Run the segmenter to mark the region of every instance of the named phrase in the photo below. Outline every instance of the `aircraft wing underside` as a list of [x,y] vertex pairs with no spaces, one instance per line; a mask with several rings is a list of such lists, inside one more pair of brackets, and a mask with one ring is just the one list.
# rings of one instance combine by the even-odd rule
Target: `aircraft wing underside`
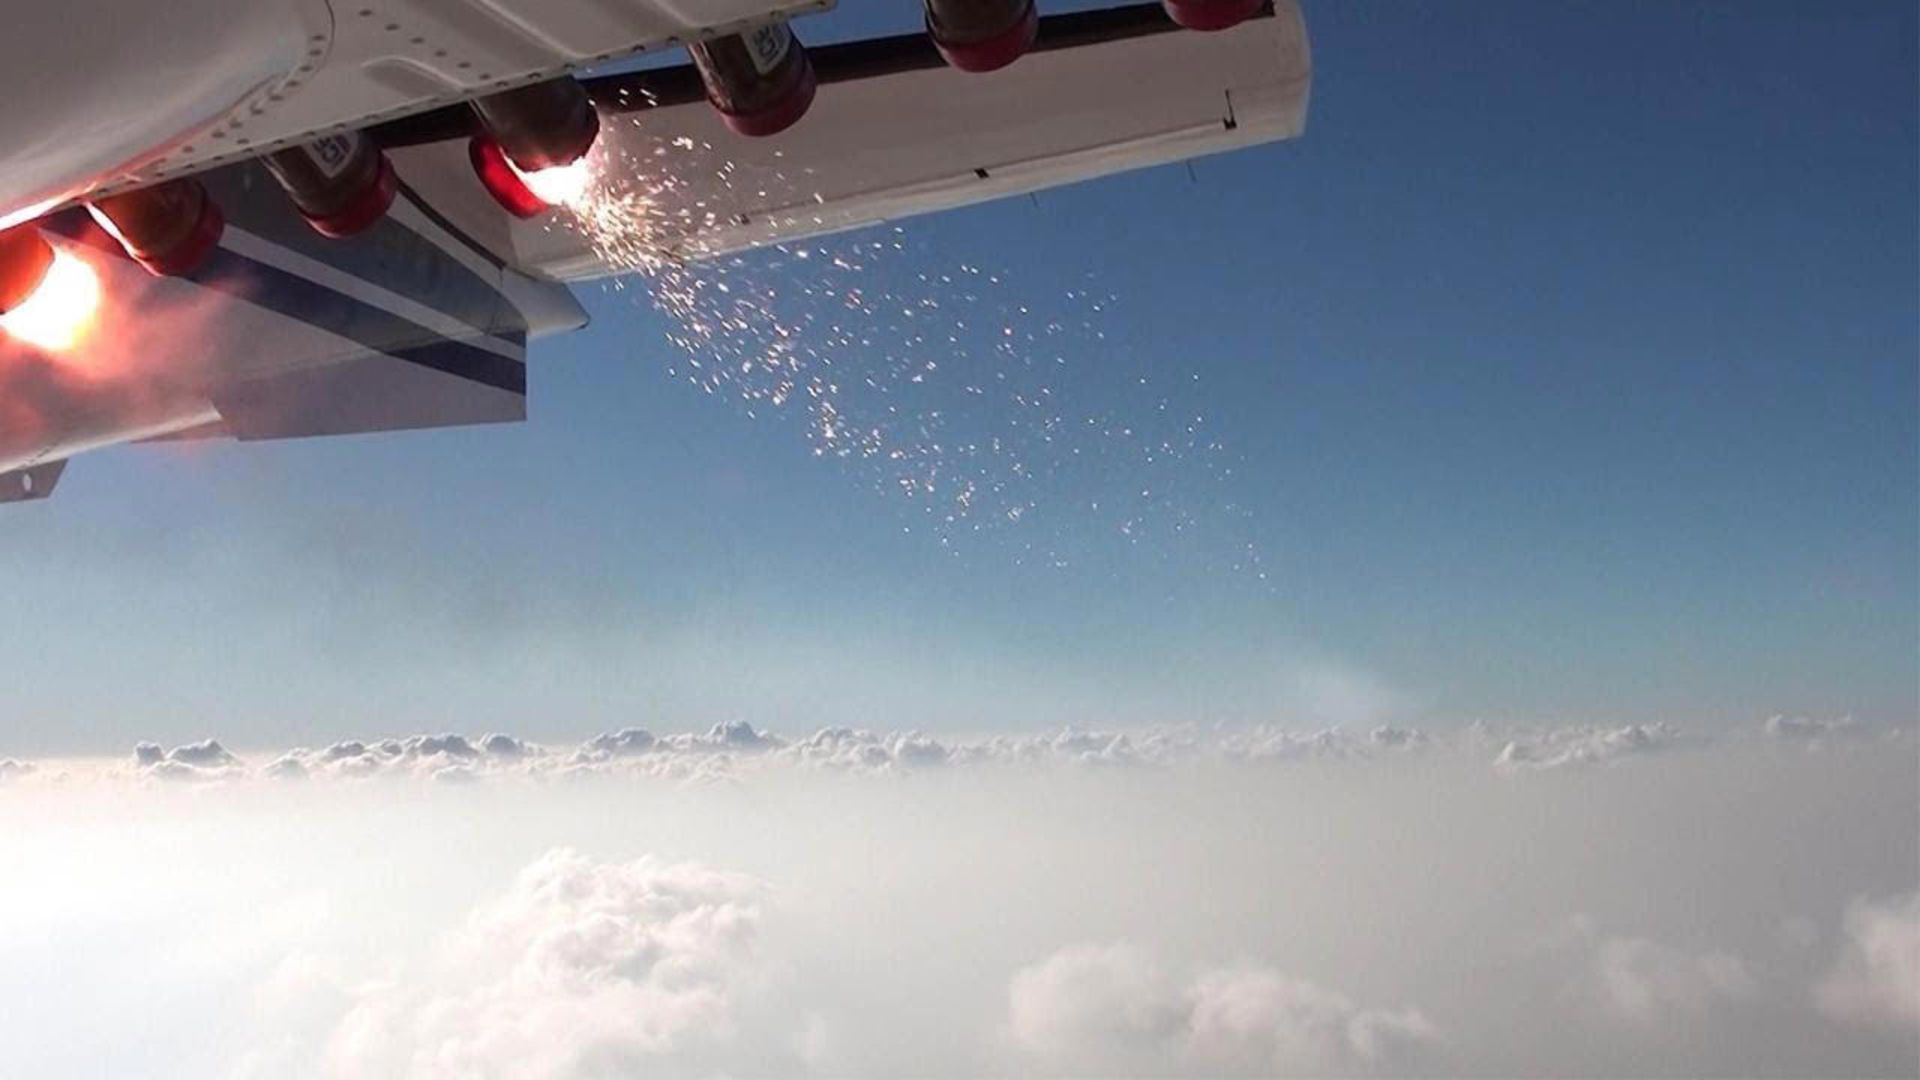
[[[527,342],[585,324],[585,313],[564,283],[621,272],[652,261],[696,260],[1294,136],[1303,129],[1311,74],[1305,34],[1295,0],[1278,0],[1254,18],[1221,33],[1180,32],[1155,3],[1041,18],[1036,46],[1006,69],[969,75],[947,67],[924,33],[811,48],[819,88],[810,112],[789,131],[748,139],[726,130],[691,67],[652,67],[580,80],[602,119],[588,161],[597,195],[527,221],[510,215],[477,179],[468,158],[475,112],[464,103],[377,123],[366,132],[391,157],[397,197],[365,230],[344,239],[316,234],[258,159],[222,165],[193,176],[226,223],[196,265],[154,277],[77,204],[53,211],[30,226],[55,249],[61,274],[91,276],[98,302],[83,344],[46,348],[0,333],[0,504],[44,498],[60,480],[65,460],[86,450],[128,442],[208,438],[275,439],[513,421],[525,417]],[[35,296],[58,295],[52,270]]]
[[403,189],[383,221],[349,242],[336,243],[309,230],[254,163],[206,173],[205,183],[220,199],[227,221],[217,250],[190,274],[155,278],[126,257],[114,240],[79,211],[58,215],[42,226],[62,254],[90,272],[101,305],[81,345],[48,353],[0,334],[0,503],[45,497],[59,478],[58,464],[74,454],[115,443],[200,438],[275,439],[517,421],[525,417],[527,339],[584,325],[586,316],[566,286],[521,273],[445,223],[413,192]]
[[[1311,73],[1304,26],[1291,0],[1227,32],[1181,32],[1152,4],[1044,18],[1035,50],[1004,70],[972,75],[947,68],[923,34],[810,49],[821,84],[807,119],[781,135],[747,141],[728,132],[702,97],[691,69],[665,69],[585,80],[606,118],[595,154],[605,188],[644,204],[645,229],[634,234],[661,259],[695,259],[922,214],[1134,169],[1294,137],[1304,129]],[[628,268],[600,257],[584,230],[544,220],[517,221],[502,213],[471,180],[464,139],[456,138],[462,116],[419,117],[380,129],[398,166],[441,212],[521,266],[565,280],[590,279]]]

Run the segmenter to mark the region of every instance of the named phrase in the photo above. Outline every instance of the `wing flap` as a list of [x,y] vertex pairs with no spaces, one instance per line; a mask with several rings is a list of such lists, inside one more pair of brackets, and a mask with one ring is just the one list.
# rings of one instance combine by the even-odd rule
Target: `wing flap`
[[371,354],[350,361],[229,384],[213,392],[213,403],[222,418],[224,432],[244,442],[522,421],[526,416],[524,367],[455,341],[391,354]]

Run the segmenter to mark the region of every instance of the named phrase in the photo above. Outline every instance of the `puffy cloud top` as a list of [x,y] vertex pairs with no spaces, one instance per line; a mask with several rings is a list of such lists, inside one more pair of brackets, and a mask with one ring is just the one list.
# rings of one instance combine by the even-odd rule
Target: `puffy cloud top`
[[628,728],[612,733],[601,734],[589,740],[580,749],[581,755],[596,759],[625,756],[653,751],[657,741],[652,733],[644,729]]
[[1839,957],[1816,991],[1816,999],[1823,1012],[1846,1023],[1880,1026],[1920,1034],[1920,892],[1887,899],[1858,899],[1849,909],[1845,924],[1845,943]]
[[1775,715],[1766,720],[1762,728],[1767,736],[1777,740],[1815,745],[1835,741],[1863,738],[1875,733],[1872,729],[1849,716],[1828,720],[1812,718]]
[[[1441,736],[1390,725],[1355,734],[1340,728],[1301,731],[1272,726],[1208,730],[1185,726],[1110,731],[1070,728],[1050,732],[969,739],[941,738],[918,732],[829,727],[792,740],[735,720],[700,731],[660,734],[636,726],[600,734],[572,746],[545,746],[499,732],[476,738],[454,732],[338,742],[317,749],[297,748],[258,763],[243,760],[212,739],[171,748],[145,741],[135,746],[131,775],[165,780],[350,779],[400,775],[447,782],[502,776],[541,778],[611,773],[679,780],[709,780],[785,766],[869,773],[905,772],[945,767],[1172,767],[1195,763],[1364,762],[1435,750],[1480,753],[1489,745],[1501,747],[1490,761],[1497,771],[1512,772],[1609,764],[1706,743],[1663,724],[1526,729],[1504,734],[1480,725]],[[1849,720],[1823,721],[1773,717],[1757,729],[1764,738],[1817,748],[1873,732]],[[0,766],[0,777],[27,775],[30,762]],[[1909,729],[1888,728],[1888,737],[1911,736]]]
[[1593,936],[1589,942],[1592,952],[1593,973],[1603,1001],[1614,1014],[1635,1023],[1648,1024],[1677,1013],[1697,1015],[1725,1003],[1741,1001],[1754,995],[1754,983],[1740,957],[1726,952],[1693,952],[1660,942],[1629,936]]
[[550,852],[521,871],[505,895],[477,910],[442,946],[428,971],[418,972],[404,985],[366,988],[331,1038],[330,1055],[342,1075],[560,1078],[644,1073],[728,1030],[737,990],[755,976],[755,943],[760,924],[759,883],[742,875],[648,857],[629,862],[602,863],[565,849]]
[[167,750],[151,742],[135,747],[135,771],[156,777],[202,780],[257,775],[276,779],[333,778],[347,779],[394,775],[462,781],[489,775],[558,776],[613,772],[682,779],[720,777],[742,768],[785,765],[873,773],[957,766],[1007,766],[1160,767],[1201,760],[1260,762],[1361,759],[1425,748],[1432,740],[1415,730],[1381,727],[1360,738],[1335,729],[1301,733],[1268,727],[1209,733],[1180,728],[1123,732],[1076,729],[974,740],[942,740],[916,731],[884,732],[832,726],[793,741],[738,721],[714,725],[705,731],[659,734],[635,726],[597,735],[570,749],[545,747],[498,732],[476,740],[454,733],[337,742],[318,749],[298,748],[276,756],[253,770],[212,740]]
[[1015,973],[1009,984],[1008,1030],[1015,1045],[1045,1070],[1084,1075],[1142,1070],[1193,1075],[1316,1075],[1417,1070],[1439,1045],[1438,1030],[1417,1010],[1363,1009],[1344,995],[1264,967],[1246,964],[1205,970],[1182,983],[1168,979],[1144,950],[1127,943],[1071,946]]
[[148,742],[137,744],[134,751],[135,769],[143,775],[156,779],[175,781],[193,781],[215,779],[243,772],[242,762],[215,740],[208,739],[201,742],[182,745],[165,752],[156,744]]
[[1662,752],[1685,744],[1686,740],[1664,724],[1645,725],[1633,724],[1615,728],[1579,726],[1559,729],[1512,739],[1506,743],[1496,759],[1496,766],[1507,770],[1556,768],[1609,763],[1624,758]]
[[483,737],[480,748],[490,757],[513,760],[524,758],[535,752],[535,748],[519,739],[509,735],[498,733],[494,733]]

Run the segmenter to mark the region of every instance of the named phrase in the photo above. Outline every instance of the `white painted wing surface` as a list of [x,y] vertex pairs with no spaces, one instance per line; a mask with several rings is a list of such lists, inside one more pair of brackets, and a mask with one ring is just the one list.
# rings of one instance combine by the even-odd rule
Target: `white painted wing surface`
[[[1037,51],[1000,71],[971,75],[936,66],[826,82],[808,115],[791,130],[769,139],[745,139],[728,132],[705,102],[674,103],[608,118],[597,151],[601,164],[649,195],[647,242],[661,258],[696,259],[1045,189],[1095,177],[1295,137],[1304,127],[1312,75],[1306,33],[1296,3],[1280,0],[1273,14],[1220,33],[1160,32]],[[551,220],[513,221],[496,211],[471,178],[462,141],[395,150],[395,162],[433,204],[526,271],[567,280],[590,279],[621,271],[597,256],[579,229]]]

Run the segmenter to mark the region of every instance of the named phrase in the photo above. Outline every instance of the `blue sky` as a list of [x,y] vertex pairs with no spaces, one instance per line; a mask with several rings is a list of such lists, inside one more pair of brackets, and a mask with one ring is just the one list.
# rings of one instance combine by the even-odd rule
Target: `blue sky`
[[[1916,713],[1916,215],[1915,14],[1910,5],[1312,5],[1306,11],[1317,66],[1309,130],[1302,140],[925,219],[820,246],[887,245],[859,279],[876,293],[928,296],[917,276],[971,264],[1002,277],[966,310],[1068,331],[1042,342],[1061,414],[1141,433],[1089,442],[1021,524],[943,531],[869,468],[812,456],[797,413],[766,414],[671,379],[670,323],[632,290],[584,290],[594,326],[538,350],[527,426],[307,443],[111,451],[76,462],[54,501],[6,515],[0,565],[13,587],[0,644],[13,676],[0,693],[0,753],[121,749],[136,736],[265,745],[426,727],[573,735],[630,723],[672,730],[735,717],[794,731],[828,723],[957,730],[1195,721],[1667,720],[1707,728],[1781,712],[1911,723]],[[914,400],[965,424],[1032,437],[1000,399],[936,380]],[[1191,414],[1223,445],[1144,464],[1140,440]],[[884,371],[901,350],[884,335],[836,360],[841,369]],[[1115,500],[1142,478],[1159,490],[1128,539]],[[763,256],[734,279],[792,285],[802,272]],[[801,28],[846,35],[887,29],[850,10]],[[1268,577],[1232,565],[1251,544]],[[991,374],[983,341],[964,365]]]

